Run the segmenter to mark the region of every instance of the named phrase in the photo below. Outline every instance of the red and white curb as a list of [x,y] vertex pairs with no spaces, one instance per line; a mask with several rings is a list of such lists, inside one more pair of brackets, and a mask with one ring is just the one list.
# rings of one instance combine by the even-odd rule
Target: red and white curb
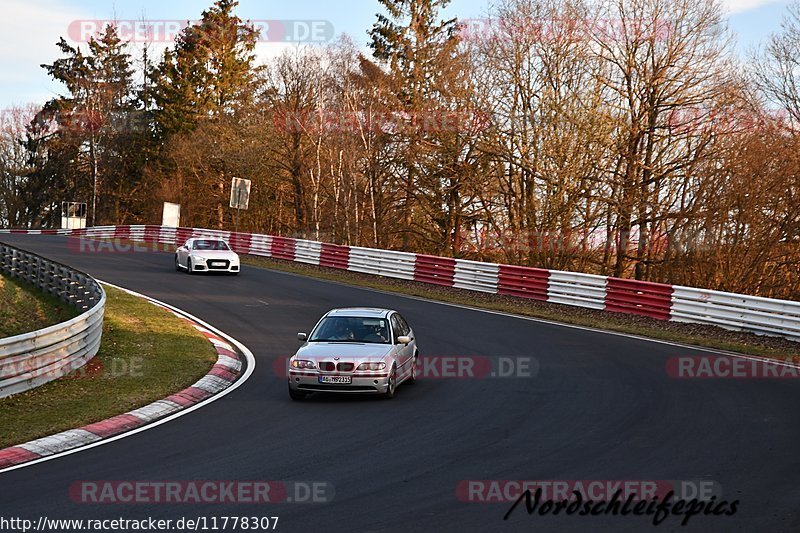
[[226,395],[242,384],[254,372],[255,360],[251,352],[236,340],[186,312],[141,294],[108,283],[102,282],[132,295],[143,298],[188,322],[211,342],[217,353],[217,361],[208,373],[194,384],[177,393],[134,410],[88,425],[0,450],[0,472],[4,472],[106,443],[149,429],[192,411]]

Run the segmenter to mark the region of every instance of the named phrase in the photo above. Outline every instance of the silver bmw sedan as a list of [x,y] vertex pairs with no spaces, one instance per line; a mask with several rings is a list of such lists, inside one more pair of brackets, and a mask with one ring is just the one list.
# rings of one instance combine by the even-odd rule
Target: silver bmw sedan
[[370,308],[345,308],[331,310],[320,319],[310,334],[298,333],[298,339],[305,342],[289,360],[288,377],[289,396],[294,400],[300,400],[314,392],[334,392],[379,394],[386,398],[394,397],[397,386],[406,381],[413,384],[416,380],[419,353],[413,331],[404,318],[394,310]]

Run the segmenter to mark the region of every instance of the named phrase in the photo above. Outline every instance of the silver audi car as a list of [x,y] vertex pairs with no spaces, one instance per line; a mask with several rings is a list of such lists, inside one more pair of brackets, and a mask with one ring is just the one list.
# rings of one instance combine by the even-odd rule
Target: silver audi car
[[288,377],[289,396],[294,400],[301,400],[311,392],[334,392],[379,394],[386,398],[394,397],[397,386],[406,381],[414,384],[417,376],[417,365],[419,354],[413,330],[399,313],[393,310],[370,308],[345,308],[331,310],[320,319],[310,334],[298,333],[298,340],[305,342],[289,360]]

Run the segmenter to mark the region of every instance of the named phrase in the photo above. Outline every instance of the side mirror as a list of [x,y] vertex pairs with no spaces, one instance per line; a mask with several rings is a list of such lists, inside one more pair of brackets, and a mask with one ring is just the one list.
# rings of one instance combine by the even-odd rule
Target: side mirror
[[409,336],[398,336],[397,339],[397,343],[400,344],[405,344],[405,345],[409,344],[412,340],[413,339]]
[[297,333],[297,340],[302,341],[306,341],[307,339],[307,335],[308,334],[300,332],[302,333]]

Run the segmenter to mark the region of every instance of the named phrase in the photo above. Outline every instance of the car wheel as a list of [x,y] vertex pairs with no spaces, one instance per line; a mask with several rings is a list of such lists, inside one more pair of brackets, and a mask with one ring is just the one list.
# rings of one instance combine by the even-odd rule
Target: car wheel
[[175,264],[175,269],[176,271],[180,271],[181,270],[177,254],[176,253],[174,262]]
[[194,272],[192,263],[191,259],[188,259],[187,262],[187,270],[189,274],[193,274],[196,272]]
[[288,390],[290,398],[295,401],[300,401],[306,398],[307,393],[301,391],[295,390],[290,387]]
[[389,379],[389,383],[386,391],[384,394],[384,398],[389,399],[393,398],[395,395],[397,384],[397,370],[395,365],[393,365]]
[[419,353],[415,353],[412,365],[411,375],[408,381],[409,381],[410,384],[415,384],[417,381],[417,366],[419,357]]

